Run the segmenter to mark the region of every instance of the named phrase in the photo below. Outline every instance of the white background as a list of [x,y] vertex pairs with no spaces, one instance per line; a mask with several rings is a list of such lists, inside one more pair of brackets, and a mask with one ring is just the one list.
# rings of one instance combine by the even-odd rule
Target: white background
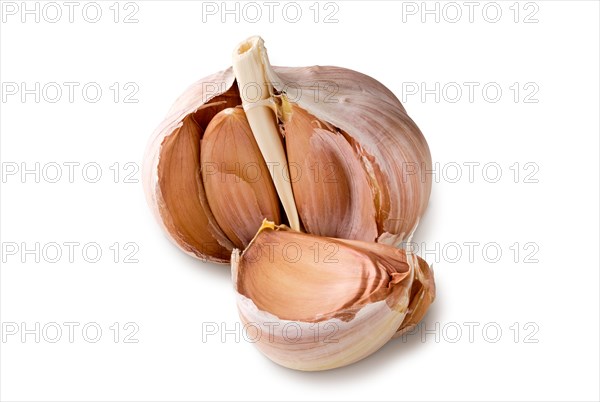
[[[202,2],[136,1],[138,23],[121,22],[134,8],[123,9],[115,24],[111,2],[100,2],[103,13],[97,24],[84,21],[81,2],[70,24],[66,6],[58,3],[65,15],[56,23],[6,13],[0,31],[2,98],[1,108],[2,210],[1,320],[2,324],[0,396],[3,400],[299,400],[304,399],[355,400],[598,400],[599,367],[598,153],[599,149],[599,6],[597,2],[538,1],[529,5],[498,2],[502,15],[497,23],[485,21],[495,17],[493,8],[483,15],[481,2],[469,23],[468,7],[458,1],[463,18],[452,24],[455,11],[439,3],[440,21],[431,14],[421,21],[422,2],[413,16],[402,2],[337,2],[336,24],[322,22],[334,8],[321,6],[317,24],[310,2],[301,2],[302,16],[297,24],[285,21],[280,3],[270,23],[264,3],[261,22],[234,21],[234,16],[203,15]],[[146,141],[178,95],[192,82],[230,65],[230,54],[237,43],[255,33],[264,37],[273,65],[339,65],[372,75],[395,92],[424,133],[439,169],[428,210],[415,237],[428,245],[427,260],[434,264],[438,296],[425,321],[427,331],[391,342],[374,355],[349,367],[322,373],[295,372],[273,364],[243,338],[211,336],[202,342],[203,323],[221,323],[233,330],[238,320],[228,267],[202,263],[182,253],[167,240],[147,209],[137,171],[126,184],[124,163],[140,164]],[[71,103],[66,90],[56,103],[49,102],[54,95],[8,95],[6,83],[79,83]],[[57,184],[32,175],[9,174],[15,166],[33,168],[37,161],[53,179],[53,163],[78,162],[72,184],[65,165]],[[55,255],[22,254],[22,247],[34,248],[37,241],[41,250],[48,243],[80,242],[71,263],[64,245],[59,262],[48,262]],[[30,329],[58,322],[63,328],[62,339],[52,344],[52,330],[36,344],[35,335],[8,334],[12,322]],[[463,96],[453,104],[454,94],[408,95],[411,82],[428,88],[462,86]],[[80,168],[91,161],[102,167],[102,176],[96,184],[85,181]],[[92,81],[104,90],[101,99],[93,104],[82,97],[81,88]],[[98,263],[85,262],[80,248],[95,241],[103,251]],[[96,323],[104,332],[97,343],[84,340],[80,329],[87,323]],[[503,94],[496,103],[483,97],[481,89],[488,82],[500,86]],[[125,323],[137,324],[136,343],[125,343]],[[137,85],[136,103],[124,103],[127,82]],[[494,170],[481,171],[487,162],[501,167],[503,176],[493,184]],[[72,344],[63,322],[78,322]],[[471,103],[464,82],[478,83]],[[478,162],[471,184],[465,163]],[[116,104],[110,87],[117,81],[121,88]],[[471,260],[464,242],[478,242]],[[137,263],[123,262],[134,246]],[[121,329],[115,344],[111,327],[116,321]],[[466,322],[477,323],[471,343]],[[461,180],[452,184],[457,166],[462,166]],[[118,241],[121,251],[116,260],[111,246]],[[491,342],[497,326],[503,331],[497,342]],[[498,246],[502,253],[497,262],[490,262]],[[523,22],[533,11],[538,22]],[[514,82],[522,88],[515,103]],[[120,176],[115,181],[114,163],[118,161]],[[515,162],[521,172],[515,184]]]

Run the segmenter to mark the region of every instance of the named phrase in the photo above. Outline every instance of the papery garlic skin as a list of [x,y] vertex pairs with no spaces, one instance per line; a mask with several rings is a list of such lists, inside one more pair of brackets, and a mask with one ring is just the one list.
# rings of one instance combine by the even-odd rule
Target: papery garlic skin
[[[418,263],[417,257],[390,246],[358,241],[348,241],[307,235],[265,222],[257,235],[243,253],[235,249],[232,258],[232,275],[238,298],[238,310],[244,324],[258,331],[256,346],[269,358],[285,367],[311,371],[331,369],[353,363],[373,353],[386,343],[397,331],[407,314],[415,268]],[[313,260],[314,251],[326,249],[331,244],[337,251],[329,261]],[[286,251],[291,244],[296,249],[294,259]],[[328,282],[320,286],[314,286],[320,277]],[[302,254],[295,267],[298,249]],[[336,289],[336,283],[343,284],[341,289]]]
[[380,349],[394,334],[406,315],[406,306],[408,302],[408,295],[401,299],[399,305],[391,309],[384,300],[363,307],[349,323],[336,319],[332,319],[317,323],[285,320],[258,309],[251,299],[238,294],[237,304],[241,320],[246,328],[254,327],[261,336],[255,343],[259,350],[271,360],[284,367],[304,371],[320,371],[342,367],[359,361]]

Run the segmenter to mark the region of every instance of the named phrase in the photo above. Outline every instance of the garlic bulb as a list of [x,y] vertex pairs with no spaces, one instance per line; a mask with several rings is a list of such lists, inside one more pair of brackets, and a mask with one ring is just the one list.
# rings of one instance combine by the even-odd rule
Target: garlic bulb
[[[267,177],[261,172],[260,180],[272,181],[281,205],[281,221],[294,229],[322,235],[399,245],[413,232],[427,205],[431,187],[430,177],[422,173],[431,168],[431,158],[426,141],[397,98],[379,82],[361,73],[337,67],[288,68],[270,66],[262,38],[252,37],[239,45],[234,52],[233,67],[200,80],[180,97],[150,140],[145,157],[143,176],[148,202],[171,239],[186,252],[199,258],[228,263],[233,248],[250,239],[230,238],[232,231],[223,228],[234,224],[223,222],[223,214],[212,210],[216,205],[208,201],[205,180],[208,174],[221,174],[213,170],[215,161],[206,162],[198,145],[211,121],[223,110],[242,105],[248,122],[269,172]],[[278,220],[269,207],[259,205],[260,214],[255,205],[245,212],[239,211],[236,223],[244,233],[256,233],[263,218]],[[257,202],[255,190],[239,188],[228,190],[239,194],[233,203],[236,207]],[[314,83],[327,83],[335,86],[335,95],[322,89]],[[193,147],[185,144],[195,140]]]
[[[188,254],[201,259],[224,263],[231,261],[241,320],[275,332],[257,343],[263,352],[281,365],[304,370],[319,370],[342,366],[361,359],[419,322],[436,296],[432,269],[421,259],[396,247],[411,237],[427,205],[432,184],[426,172],[431,169],[431,157],[425,139],[394,94],[376,80],[360,73],[337,67],[271,67],[262,38],[254,36],[235,47],[232,67],[207,77],[192,85],[176,102],[149,141],[143,167],[143,182],[150,207],[172,241]],[[291,263],[275,249],[273,258],[264,260],[265,247],[289,247],[296,247],[299,259]],[[339,340],[326,343],[325,334],[309,332],[316,324],[338,329]],[[301,330],[299,342],[289,342],[284,331],[285,323],[296,323]],[[316,249],[324,253],[328,247],[337,251],[330,262],[312,254]],[[335,89],[333,93],[323,89],[322,83]],[[283,323],[279,329],[269,326]]]

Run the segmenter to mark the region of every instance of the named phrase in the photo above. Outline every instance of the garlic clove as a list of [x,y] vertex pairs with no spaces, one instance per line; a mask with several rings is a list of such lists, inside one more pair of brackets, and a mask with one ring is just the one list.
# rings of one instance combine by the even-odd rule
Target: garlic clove
[[201,154],[202,177],[209,207],[221,229],[237,248],[245,248],[252,239],[261,225],[264,218],[280,224],[279,201],[266,164],[255,140],[244,111],[240,108],[227,108],[216,114],[209,123],[202,139]]
[[162,226],[169,238],[181,249],[188,254],[199,259],[223,263],[230,262],[230,251],[234,247],[218,226],[208,207],[200,176],[200,157],[199,152],[200,138],[208,122],[220,110],[240,104],[239,92],[234,85],[234,71],[230,68],[204,78],[191,86],[180,96],[170,110],[166,118],[155,131],[149,141],[145,152],[142,173],[142,181],[147,201],[156,219]]
[[398,331],[394,336],[395,338],[412,329],[422,320],[435,298],[436,288],[435,290],[434,274],[432,269],[422,258],[418,257],[418,265],[416,265],[415,274],[411,290],[410,303],[408,307],[408,312]]
[[219,261],[226,261],[228,254],[233,247],[225,235],[214,223],[214,219],[206,203],[203,185],[200,176],[200,166],[198,158],[200,150],[200,141],[202,130],[190,116],[183,120],[181,127],[177,128],[172,134],[164,139],[161,150],[161,155],[157,169],[161,204],[160,212],[164,225],[181,247],[198,256],[206,255]]
[[284,124],[286,148],[294,197],[301,220],[307,232],[315,235],[340,238],[373,241],[377,238],[376,212],[371,189],[365,170],[350,144],[343,135],[297,106],[291,105]]
[[265,222],[254,239],[242,254],[236,248],[232,256],[232,274],[238,297],[238,308],[243,324],[255,326],[261,335],[256,344],[269,358],[284,366],[301,370],[325,370],[350,364],[372,354],[391,338],[405,318],[417,259],[403,250],[380,244],[357,241],[344,241],[301,233]]

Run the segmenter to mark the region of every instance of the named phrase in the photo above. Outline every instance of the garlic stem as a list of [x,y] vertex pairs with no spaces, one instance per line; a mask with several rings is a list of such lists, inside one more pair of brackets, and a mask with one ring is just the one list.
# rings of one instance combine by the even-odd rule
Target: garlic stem
[[279,132],[276,115],[269,102],[272,97],[273,89],[266,76],[264,63],[268,62],[263,40],[258,36],[254,36],[241,43],[233,53],[233,68],[242,99],[242,103],[251,129],[264,159],[267,164],[277,192],[282,204],[291,228],[295,230],[300,230],[299,218],[295,203],[290,178],[285,176],[288,167],[287,160]]

